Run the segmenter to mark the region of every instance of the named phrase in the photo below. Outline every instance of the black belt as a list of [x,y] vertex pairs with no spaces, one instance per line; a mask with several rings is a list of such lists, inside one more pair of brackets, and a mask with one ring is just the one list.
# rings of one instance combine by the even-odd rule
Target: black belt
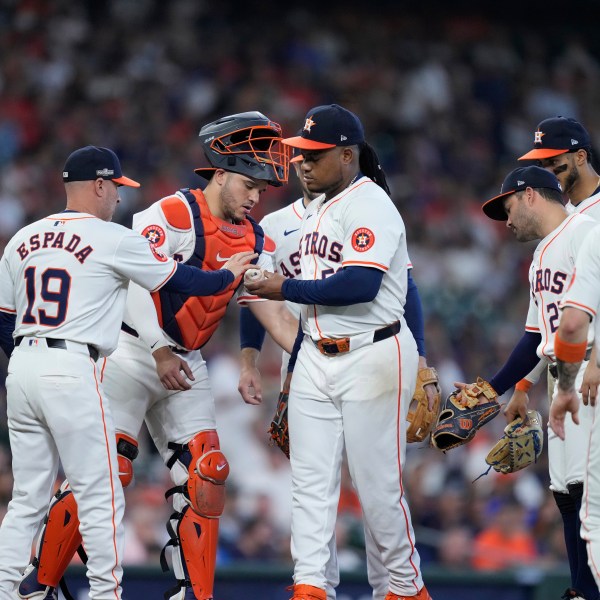
[[[342,353],[350,352],[350,337],[345,337],[343,338],[328,338],[322,339],[316,342],[313,341],[321,353],[327,355],[336,355]],[[392,324],[376,330],[373,335],[373,344],[398,334],[401,328],[400,321],[397,321]]]
[[[548,365],[548,370],[550,374],[554,379],[558,378],[557,364],[558,363],[554,362]],[[584,359],[585,361],[589,361],[591,356],[591,348],[589,348],[586,352]]]
[[[66,350],[68,349],[66,340],[62,339],[48,338],[41,338],[46,340],[46,345],[50,348],[62,349]],[[99,352],[93,345],[87,344],[88,351],[90,356],[95,363],[99,359]],[[19,346],[23,340],[25,336],[18,336],[15,340],[14,345]]]
[[[139,338],[139,335],[137,331],[125,323],[123,321],[121,325],[121,330],[136,338]],[[170,348],[175,354],[182,355],[188,354],[189,350],[181,349],[175,346],[169,346]]]

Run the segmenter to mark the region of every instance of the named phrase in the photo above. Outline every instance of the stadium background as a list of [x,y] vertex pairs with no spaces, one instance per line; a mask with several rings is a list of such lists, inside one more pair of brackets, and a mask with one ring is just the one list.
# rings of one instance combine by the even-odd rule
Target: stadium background
[[[521,335],[528,300],[526,277],[532,246],[516,244],[503,227],[482,217],[480,202],[496,193],[506,172],[517,165],[514,159],[532,146],[534,125],[550,115],[576,116],[596,139],[600,139],[600,42],[592,17],[597,1],[579,2],[575,8],[562,2],[422,2],[418,5],[390,1],[277,3],[194,0],[0,0],[0,252],[17,228],[64,206],[61,168],[71,150],[90,143],[115,148],[129,174],[143,183],[141,190],[125,190],[115,219],[128,225],[133,213],[179,188],[198,184],[193,168],[205,163],[196,136],[201,125],[225,114],[258,109],[282,124],[286,135],[294,135],[309,107],[335,101],[355,111],[363,120],[369,141],[376,147],[406,225],[414,273],[424,305],[429,363],[438,368],[446,395],[455,381],[494,374]],[[490,599],[552,597],[539,591],[539,581],[566,588],[566,562],[559,514],[549,493],[546,460],[513,477],[492,473],[472,483],[485,470],[484,457],[505,424],[500,416],[469,445],[444,456],[428,448],[410,447],[405,478],[428,586],[436,599],[479,597],[484,591]],[[261,361],[268,397],[261,409],[244,405],[237,392],[237,308],[232,305],[222,326],[203,352],[208,361],[216,399],[220,438],[232,466],[226,510],[221,527],[217,598],[287,598],[284,587],[291,582],[289,547],[290,470],[282,455],[267,444],[265,433],[278,389],[279,351],[267,341]],[[127,489],[126,599],[161,597],[168,581],[156,573],[160,551],[167,538],[164,524],[170,510],[162,494],[169,485],[168,473],[143,433],[134,486]],[[337,534],[344,577],[340,600],[367,598],[359,505],[346,477],[341,500]],[[11,478],[4,389],[6,360],[0,357],[0,519],[10,498]],[[293,175],[289,186],[265,193],[254,215],[259,218],[299,196]],[[543,380],[531,395],[542,413],[547,414]],[[152,594],[135,586],[151,581]]]

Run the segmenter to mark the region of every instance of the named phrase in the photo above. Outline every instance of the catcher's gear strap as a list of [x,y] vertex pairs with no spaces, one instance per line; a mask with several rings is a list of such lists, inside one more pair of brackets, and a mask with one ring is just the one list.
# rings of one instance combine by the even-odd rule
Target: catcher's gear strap
[[229,465],[226,458],[220,450],[218,435],[214,429],[198,433],[186,444],[169,443],[168,448],[176,450],[167,463],[170,469],[177,459],[188,468],[188,480],[186,486],[178,486],[168,491],[166,495],[167,498],[174,493],[180,492],[185,494],[194,511],[205,517],[216,518],[222,514],[225,500],[225,491],[224,484],[229,474]]
[[131,482],[133,478],[133,467],[132,463],[137,457],[139,453],[137,440],[132,437],[120,432],[117,432],[116,437],[117,445],[119,476],[122,486],[127,487]]
[[50,504],[38,544],[38,581],[43,584],[58,588],[59,583],[82,540],[79,530],[79,521],[77,513],[77,507],[74,496],[65,481]]
[[[195,513],[190,506],[185,506],[182,511],[171,514],[167,527],[170,538],[161,553],[160,561],[163,572],[169,570],[165,555],[167,547],[173,547],[172,556],[173,570],[177,579],[177,585],[166,592],[164,596],[166,600],[185,596],[185,588],[193,588],[195,597],[202,600],[212,599],[217,549],[218,531],[218,519],[204,517]],[[171,520],[176,522],[175,529],[172,525]],[[181,596],[175,596],[179,592],[183,592]]]
[[[408,444],[409,443],[424,441],[429,434],[437,418],[441,401],[441,391],[438,382],[439,380],[437,372],[434,368],[429,367],[418,369],[417,380],[415,390],[408,413],[407,418],[409,423],[406,434]],[[435,386],[435,391],[432,410],[429,409],[429,401],[424,387],[430,384]]]

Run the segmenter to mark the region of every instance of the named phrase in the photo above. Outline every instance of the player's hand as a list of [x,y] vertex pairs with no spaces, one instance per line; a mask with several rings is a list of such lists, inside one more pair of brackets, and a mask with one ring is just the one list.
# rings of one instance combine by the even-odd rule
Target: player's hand
[[585,370],[581,386],[579,390],[581,394],[582,400],[584,405],[588,405],[595,406],[598,393],[598,387],[600,384],[600,368],[598,366],[594,357],[592,357],[589,362]]
[[165,389],[181,391],[192,389],[186,378],[192,381],[195,379],[191,370],[186,361],[172,351],[167,345],[156,350],[153,354],[156,364],[157,373],[162,384]]
[[255,268],[255,265],[251,264],[250,261],[256,258],[258,254],[251,251],[245,251],[234,254],[224,265],[223,268],[231,271],[236,279],[244,273],[250,268]]
[[[435,400],[438,390],[435,384],[431,383],[424,386],[424,390],[428,401],[428,407],[431,412],[434,408]],[[426,358],[422,356],[419,356],[418,367],[419,370],[428,368],[428,366]]]
[[526,392],[519,390],[515,390],[510,400],[503,410],[503,414],[504,414],[508,423],[512,422],[515,418],[520,417],[526,422],[527,420],[527,410],[529,399]]
[[572,414],[572,419],[575,424],[579,425],[579,419],[578,415],[580,399],[577,393],[574,389],[568,391],[564,391],[559,389],[552,401],[550,407],[549,424],[553,431],[561,440],[565,440],[565,434],[564,425],[566,413],[569,412]]
[[256,366],[250,365],[244,365],[241,370],[238,386],[238,389],[245,403],[252,405],[259,405],[262,401],[262,380],[260,371]]
[[249,282],[245,284],[247,290],[251,293],[270,300],[284,300],[281,290],[282,286],[286,279],[283,275],[266,271],[265,270],[263,279],[253,282]]

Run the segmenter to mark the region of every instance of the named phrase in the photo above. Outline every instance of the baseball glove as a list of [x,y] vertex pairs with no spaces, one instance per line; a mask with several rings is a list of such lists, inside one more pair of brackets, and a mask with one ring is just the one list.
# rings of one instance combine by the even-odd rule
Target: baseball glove
[[[406,434],[408,443],[421,442],[427,438],[437,418],[441,400],[441,392],[438,381],[438,376],[437,372],[433,367],[419,369],[415,391],[412,400],[407,417],[409,423]],[[434,398],[433,410],[429,410],[429,404],[426,392],[424,388],[430,384],[435,385],[436,390]]]
[[271,443],[279,447],[289,460],[289,439],[288,420],[287,416],[289,392],[284,390],[280,392],[275,413],[268,431],[271,439]]
[[500,412],[500,405],[497,400],[497,394],[488,382],[478,377],[476,383],[469,384],[463,389],[458,389],[451,393],[445,401],[439,416],[437,424],[431,435],[431,444],[440,450],[445,451],[469,442],[480,428],[495,417]]
[[541,426],[542,420],[540,415],[537,411],[527,410],[527,421],[520,417],[513,420],[505,427],[503,436],[490,451],[485,459],[487,464],[498,472],[505,474],[518,471],[537,461],[543,449],[543,431]]

